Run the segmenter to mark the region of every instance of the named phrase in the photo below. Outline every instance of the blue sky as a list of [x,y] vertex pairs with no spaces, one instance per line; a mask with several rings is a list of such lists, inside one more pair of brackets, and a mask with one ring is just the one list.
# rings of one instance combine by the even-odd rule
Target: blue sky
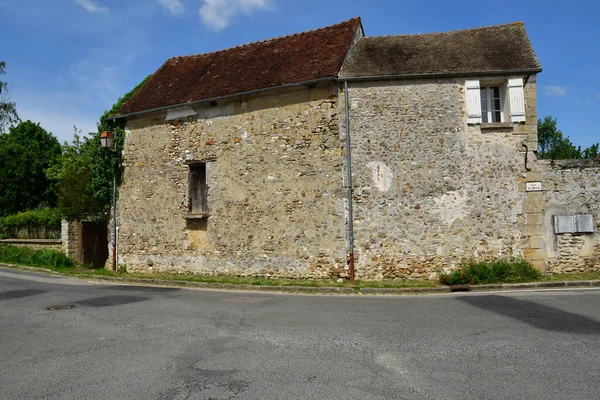
[[600,5],[593,0],[549,1],[422,0],[416,3],[393,0],[302,0],[0,0],[0,60],[7,62],[5,81],[9,82],[20,117],[38,122],[61,140],[71,140],[74,125],[86,132],[93,131],[100,115],[120,97],[154,71],[169,57],[207,52],[259,40],[327,26],[357,16],[361,16],[366,35],[410,34],[444,31],[523,21],[544,70],[538,77],[538,115],[558,117],[559,126],[576,144],[586,147],[600,140],[600,130],[596,116],[600,103],[600,25],[597,17],[600,13]]

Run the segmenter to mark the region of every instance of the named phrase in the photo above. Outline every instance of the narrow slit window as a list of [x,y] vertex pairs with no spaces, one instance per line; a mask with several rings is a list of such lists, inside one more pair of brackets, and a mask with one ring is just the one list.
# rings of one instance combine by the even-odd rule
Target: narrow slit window
[[206,168],[206,163],[189,164],[189,210],[191,214],[207,213],[207,196],[208,192]]

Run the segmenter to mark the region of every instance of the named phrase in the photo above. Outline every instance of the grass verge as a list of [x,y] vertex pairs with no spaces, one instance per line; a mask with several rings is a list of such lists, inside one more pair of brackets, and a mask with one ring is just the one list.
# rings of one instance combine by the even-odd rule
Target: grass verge
[[600,272],[591,272],[587,273],[563,273],[559,274],[547,275],[542,276],[541,281],[565,281],[588,280],[600,280]]
[[[353,287],[358,290],[362,288],[431,288],[443,286],[438,280],[393,280],[371,281],[356,280],[354,287],[346,280],[340,283],[333,279],[292,279],[253,277],[211,276],[187,274],[159,273],[148,274],[130,273],[117,273],[104,269],[96,269],[78,265],[68,258],[61,252],[50,250],[34,250],[29,248],[7,244],[0,244],[0,263],[14,264],[28,266],[45,268],[65,275],[121,277],[139,279],[155,279],[175,281],[262,286],[294,286],[307,288],[312,287]],[[547,281],[600,280],[600,272],[546,275],[542,276],[531,272],[530,268],[523,261],[511,262],[500,260],[496,262],[484,263],[473,263],[465,265],[468,276],[469,283],[473,282],[475,275],[478,283],[491,283],[490,280],[501,281],[505,283]],[[509,276],[513,273],[519,277]],[[456,274],[462,274],[462,270]]]
[[0,262],[21,265],[48,268],[61,272],[64,272],[74,267],[75,263],[63,253],[55,250],[35,250],[30,248],[6,244],[1,243],[0,246]]

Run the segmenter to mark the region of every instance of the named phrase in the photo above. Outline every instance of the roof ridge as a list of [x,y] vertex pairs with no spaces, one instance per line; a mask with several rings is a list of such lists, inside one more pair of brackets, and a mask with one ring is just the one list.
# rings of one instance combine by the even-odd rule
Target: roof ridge
[[364,38],[375,38],[398,37],[424,36],[433,35],[442,35],[455,33],[460,32],[466,32],[482,30],[492,29],[504,27],[519,26],[524,27],[524,22],[518,21],[509,23],[494,25],[484,26],[475,28],[459,29],[448,31],[421,33],[406,34],[396,35],[368,36],[364,36]]
[[165,63],[171,61],[186,58],[198,58],[212,55],[232,50],[270,42],[278,40],[290,38],[313,33],[327,29],[333,28],[356,21],[361,24],[361,18],[358,16],[335,24],[306,31],[294,33],[282,36],[269,38],[247,43],[242,44],[223,49],[213,51],[205,53],[200,53],[181,56],[177,56],[167,59]]

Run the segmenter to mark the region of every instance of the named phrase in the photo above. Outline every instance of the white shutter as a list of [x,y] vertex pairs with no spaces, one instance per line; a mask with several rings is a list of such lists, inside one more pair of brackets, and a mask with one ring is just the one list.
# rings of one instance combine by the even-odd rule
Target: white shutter
[[511,122],[525,122],[525,106],[524,99],[523,78],[513,78],[508,78],[508,86],[509,98],[510,112]]
[[482,122],[481,104],[480,91],[480,85],[479,80],[466,80],[466,99],[467,121],[468,124],[477,124]]

